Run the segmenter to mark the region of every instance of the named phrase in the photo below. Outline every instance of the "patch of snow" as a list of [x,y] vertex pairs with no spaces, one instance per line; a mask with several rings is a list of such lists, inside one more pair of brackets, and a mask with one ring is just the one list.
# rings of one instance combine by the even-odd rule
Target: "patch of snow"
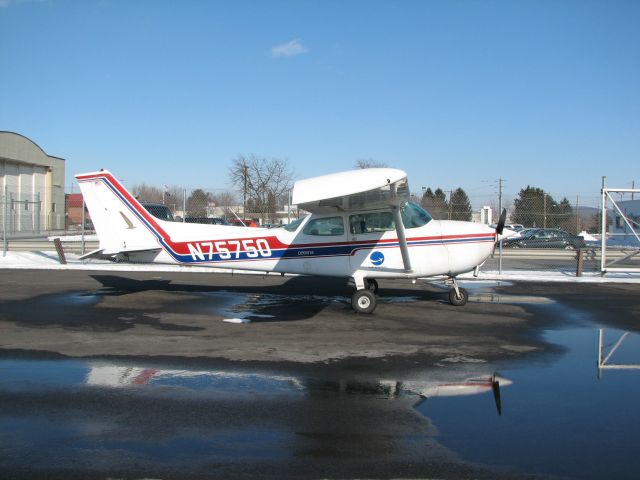
[[[24,252],[8,251],[5,256],[0,252],[0,268],[13,269],[37,269],[109,271],[130,272],[139,272],[143,271],[158,272],[220,273],[264,276],[269,275],[282,275],[275,273],[236,270],[224,268],[199,266],[175,265],[118,263],[97,259],[80,260],[78,254],[66,253],[67,265],[59,264],[57,253],[53,251]],[[563,271],[503,270],[502,275],[497,271],[481,271],[479,277],[474,277],[472,272],[457,276],[459,280],[471,282],[486,281],[564,282],[585,283],[640,283],[640,275],[636,273],[613,272],[607,273],[604,277],[598,272],[584,272],[582,277],[575,277],[575,272]],[[421,280],[433,281],[433,277]],[[286,274],[286,276],[297,276],[294,274]]]
[[246,324],[251,322],[252,321],[247,318],[227,318],[222,320],[224,321],[222,322],[237,324]]

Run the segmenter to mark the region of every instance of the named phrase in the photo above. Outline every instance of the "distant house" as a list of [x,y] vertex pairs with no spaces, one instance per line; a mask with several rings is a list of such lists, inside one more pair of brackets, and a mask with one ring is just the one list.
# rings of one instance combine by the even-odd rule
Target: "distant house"
[[[82,220],[83,198],[81,193],[65,194],[65,209],[66,227],[67,229],[72,226],[79,226],[82,224]],[[88,212],[85,208],[85,221],[90,219]]]
[[[617,239],[626,242],[636,243],[637,240],[633,232],[640,234],[640,200],[629,200],[616,202],[619,208],[627,219],[626,221],[617,209],[613,209],[613,224],[609,233],[615,234]],[[628,225],[627,220],[631,225],[634,231]]]

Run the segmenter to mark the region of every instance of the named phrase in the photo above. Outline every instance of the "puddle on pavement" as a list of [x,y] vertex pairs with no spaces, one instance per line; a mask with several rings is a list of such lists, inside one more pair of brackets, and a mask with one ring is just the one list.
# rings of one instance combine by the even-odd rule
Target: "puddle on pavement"
[[[567,353],[550,361],[541,360],[506,362],[495,365],[448,357],[406,378],[376,378],[374,372],[363,372],[362,378],[307,378],[280,372],[190,369],[153,365],[133,365],[102,361],[63,360],[55,361],[0,360],[0,462],[0,472],[35,458],[34,467],[46,469],[51,464],[67,469],[88,451],[100,451],[101,462],[126,450],[129,460],[162,468],[191,468],[205,461],[262,460],[292,460],[343,459],[352,455],[360,460],[385,458],[385,454],[403,460],[444,461],[441,455],[512,472],[587,478],[635,478],[640,468],[636,434],[640,419],[640,335],[613,330],[582,328],[546,332],[546,341],[563,347]],[[361,449],[350,440],[364,434],[369,444]],[[438,451],[438,458],[424,459]],[[503,414],[498,415],[498,396]]]
[[[463,398],[437,399],[417,408],[434,422],[441,433],[439,441],[468,461],[496,465],[522,472],[582,478],[636,478],[640,467],[638,455],[637,427],[640,423],[640,334],[627,334],[616,348],[616,343],[625,332],[607,329],[600,334],[599,330],[582,328],[547,332],[546,340],[569,350],[553,364],[535,362],[502,366],[500,373],[513,381],[513,387],[502,391],[503,415],[499,418],[489,416],[477,403]],[[605,365],[598,366],[599,351],[604,352]]]

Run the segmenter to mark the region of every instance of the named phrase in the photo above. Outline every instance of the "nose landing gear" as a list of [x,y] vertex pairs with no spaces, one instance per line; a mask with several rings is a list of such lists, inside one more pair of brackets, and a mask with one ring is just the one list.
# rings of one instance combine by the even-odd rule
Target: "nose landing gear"
[[463,306],[467,303],[469,296],[467,290],[463,288],[458,286],[456,279],[453,277],[446,282],[453,287],[449,290],[449,301],[451,305],[458,306]]

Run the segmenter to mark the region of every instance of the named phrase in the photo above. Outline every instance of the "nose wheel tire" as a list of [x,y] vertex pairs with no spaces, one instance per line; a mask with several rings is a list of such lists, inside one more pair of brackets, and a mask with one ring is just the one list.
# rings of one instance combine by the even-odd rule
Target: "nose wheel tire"
[[377,299],[374,293],[367,289],[362,289],[355,292],[352,297],[352,306],[355,312],[358,313],[370,314],[374,311],[377,305]]
[[459,295],[456,293],[456,289],[452,288],[449,292],[449,300],[452,305],[457,306],[463,306],[467,303],[468,299],[468,293],[466,289],[458,287]]

